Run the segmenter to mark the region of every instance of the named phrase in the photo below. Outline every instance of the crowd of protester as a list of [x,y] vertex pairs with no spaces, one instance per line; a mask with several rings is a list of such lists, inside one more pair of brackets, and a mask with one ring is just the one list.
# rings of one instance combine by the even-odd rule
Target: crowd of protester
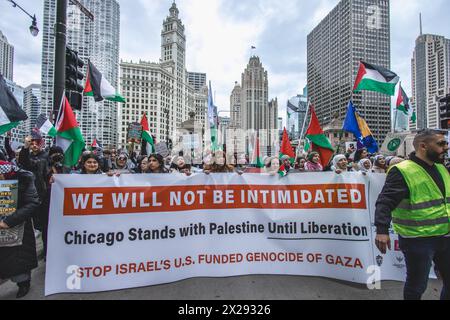
[[45,253],[47,249],[47,234],[51,189],[56,174],[108,175],[112,177],[127,174],[167,174],[174,173],[188,175],[202,173],[206,174],[217,173],[264,173],[277,176],[281,168],[288,174],[297,174],[315,172],[334,172],[340,174],[351,172],[366,174],[380,174],[387,173],[391,167],[406,159],[399,157],[386,157],[381,154],[370,154],[365,148],[353,152],[349,150],[344,154],[336,154],[328,166],[323,167],[319,153],[315,152],[297,156],[295,161],[287,156],[279,157],[266,157],[262,159],[263,169],[249,163],[249,157],[244,155],[227,158],[227,154],[222,151],[206,152],[202,164],[195,165],[181,152],[175,156],[164,157],[158,154],[140,155],[134,152],[130,154],[125,150],[94,148],[83,153],[77,166],[69,168],[64,165],[64,151],[58,147],[45,148],[45,141],[38,133],[33,132],[32,136],[27,137],[19,150],[12,150],[10,143],[10,134],[6,137],[4,151],[0,152],[0,179],[19,179],[21,199],[14,219],[5,219],[0,221],[0,229],[6,229],[25,223],[24,246],[13,248],[0,248],[0,279],[10,279],[17,283],[19,288],[17,297],[21,298],[27,294],[30,288],[31,272],[37,265],[35,242],[32,232],[33,228],[42,234]]

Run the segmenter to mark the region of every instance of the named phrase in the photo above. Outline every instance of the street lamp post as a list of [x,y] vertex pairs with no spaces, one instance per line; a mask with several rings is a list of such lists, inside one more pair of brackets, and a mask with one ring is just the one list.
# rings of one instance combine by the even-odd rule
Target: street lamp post
[[39,30],[37,26],[37,24],[36,15],[33,15],[33,16],[30,14],[13,0],[6,0],[9,2],[15,7],[19,8],[21,10],[32,19],[32,25],[28,28],[30,29],[30,33],[35,37],[39,34]]
[[66,60],[66,34],[67,28],[66,24],[67,20],[67,0],[57,0],[57,5],[56,32],[55,49],[54,82],[53,113],[54,123],[56,123],[59,110],[62,100],[63,95],[65,88],[65,80],[66,74],[65,70]]

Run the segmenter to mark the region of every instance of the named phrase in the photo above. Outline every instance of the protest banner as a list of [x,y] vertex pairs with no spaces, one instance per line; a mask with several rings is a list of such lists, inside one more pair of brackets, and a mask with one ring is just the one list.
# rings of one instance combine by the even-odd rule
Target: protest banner
[[56,181],[52,188],[46,279],[46,295],[61,293],[84,293],[124,289],[169,283],[196,277],[225,277],[247,275],[285,275],[318,276],[366,284],[373,266],[381,268],[381,280],[405,280],[405,269],[394,266],[398,251],[383,257],[374,246],[373,214],[377,197],[384,183],[385,175],[373,175],[321,173],[317,174],[292,174],[284,178],[278,176],[225,174],[197,175],[124,175],[112,178],[103,176],[56,176]]
[[[15,213],[17,209],[18,193],[18,180],[12,181],[0,181],[0,220]],[[0,230],[0,247],[13,247],[22,245],[23,238],[24,232],[24,223],[14,228],[4,230]]]

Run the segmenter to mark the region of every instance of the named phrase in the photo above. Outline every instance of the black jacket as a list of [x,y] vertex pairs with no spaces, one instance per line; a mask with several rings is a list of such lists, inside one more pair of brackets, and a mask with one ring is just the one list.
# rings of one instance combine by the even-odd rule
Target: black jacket
[[47,175],[49,170],[48,159],[48,154],[43,151],[36,155],[32,154],[29,149],[23,148],[19,155],[19,164],[20,168],[33,173],[35,177],[35,185],[39,196],[42,202],[46,199],[47,193]]
[[38,195],[34,183],[34,178],[33,173],[21,170],[17,174],[16,178],[10,179],[19,181],[17,212],[3,220],[9,227],[13,228],[25,222],[25,226],[23,242],[21,246],[9,248],[5,247],[0,247],[0,278],[7,279],[22,274],[27,273],[37,267],[38,263],[37,259],[35,238],[33,226],[31,220],[33,213],[39,205]]
[[[399,205],[403,199],[410,199],[410,192],[406,182],[403,176],[398,169],[394,167],[389,173],[387,177],[386,183],[376,203],[375,222],[377,229],[377,234],[388,235],[390,226],[392,219],[392,213]],[[411,153],[410,159],[424,168],[439,188],[444,196],[446,192],[444,182],[436,166],[430,166],[426,163],[418,158],[415,153]]]

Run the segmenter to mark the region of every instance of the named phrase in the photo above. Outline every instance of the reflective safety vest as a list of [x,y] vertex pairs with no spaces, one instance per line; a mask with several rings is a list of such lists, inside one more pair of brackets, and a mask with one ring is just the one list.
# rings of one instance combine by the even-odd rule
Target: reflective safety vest
[[440,164],[436,165],[445,184],[446,193],[444,197],[440,189],[425,169],[418,164],[412,161],[405,161],[395,166],[399,170],[405,179],[410,192],[410,199],[404,199],[398,207],[392,212],[394,229],[400,236],[411,238],[434,237],[443,236],[450,233],[450,175],[446,168]]

